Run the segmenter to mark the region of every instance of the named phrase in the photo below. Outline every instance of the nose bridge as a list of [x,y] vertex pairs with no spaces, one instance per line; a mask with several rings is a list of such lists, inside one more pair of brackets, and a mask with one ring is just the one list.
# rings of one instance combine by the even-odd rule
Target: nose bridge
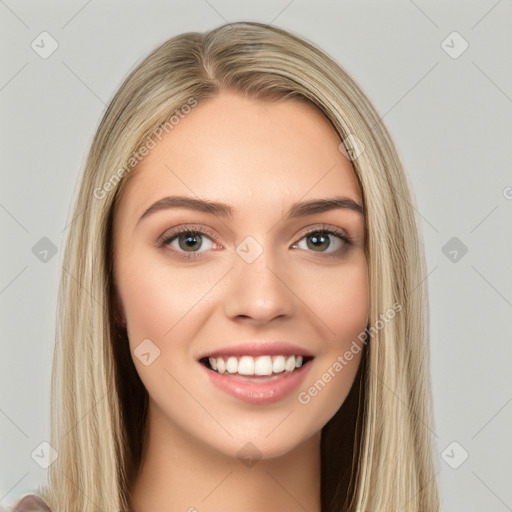
[[276,317],[292,315],[293,309],[293,295],[286,285],[287,279],[286,272],[284,268],[272,247],[260,243],[252,237],[247,237],[237,246],[233,272],[230,273],[230,285],[226,291],[225,304],[225,313],[232,318],[239,316],[250,317],[260,322],[267,322]]

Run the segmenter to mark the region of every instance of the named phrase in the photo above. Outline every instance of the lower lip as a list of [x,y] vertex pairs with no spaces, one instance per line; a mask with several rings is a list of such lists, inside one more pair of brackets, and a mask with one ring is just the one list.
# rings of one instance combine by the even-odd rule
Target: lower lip
[[236,376],[228,373],[221,374],[215,371],[209,369],[201,363],[199,363],[210,379],[213,384],[218,388],[228,394],[247,403],[259,405],[265,405],[274,403],[283,399],[300,386],[309,371],[312,360],[291,373],[285,372],[278,374],[275,380],[264,382],[258,382],[256,377],[253,381],[246,380],[242,380]]

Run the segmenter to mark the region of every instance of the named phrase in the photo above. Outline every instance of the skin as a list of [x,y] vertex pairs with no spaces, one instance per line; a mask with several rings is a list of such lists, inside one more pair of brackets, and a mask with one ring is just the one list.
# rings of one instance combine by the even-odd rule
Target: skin
[[[292,203],[341,195],[362,205],[361,191],[349,160],[339,150],[340,139],[327,120],[314,107],[290,100],[272,102],[249,99],[232,92],[224,92],[198,105],[155,147],[133,173],[114,217],[114,272],[122,319],[126,325],[134,363],[150,398],[148,417],[149,443],[141,469],[133,488],[132,509],[138,512],[154,512],[164,510],[203,511],[320,510],[320,430],[342,405],[355,378],[361,355],[357,354],[308,404],[300,404],[297,394],[311,387],[365,329],[368,317],[368,287],[363,215],[350,209],[338,209],[290,219],[285,216]],[[315,357],[304,383],[284,399],[269,405],[248,404],[226,394],[212,385],[196,358],[219,347],[246,341],[289,340],[311,351]],[[152,203],[171,194],[224,202],[236,209],[231,218],[180,208],[160,210],[136,222]],[[203,235],[192,251],[179,237],[161,247],[157,243],[160,237],[180,225],[205,227],[215,236]],[[348,245],[333,234],[317,249],[307,232],[323,226],[342,228],[353,241]],[[252,236],[264,251],[250,265],[235,250],[247,236]],[[160,350],[160,355],[147,367],[132,352],[147,338]],[[236,453],[250,441],[261,459],[249,467]],[[197,258],[189,261],[177,257],[195,252]]]

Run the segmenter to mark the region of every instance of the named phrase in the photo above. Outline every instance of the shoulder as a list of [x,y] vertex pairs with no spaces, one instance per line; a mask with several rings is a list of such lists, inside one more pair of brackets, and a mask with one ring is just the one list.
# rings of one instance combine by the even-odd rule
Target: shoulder
[[40,496],[36,494],[30,494],[25,496],[15,504],[12,512],[51,512],[50,508]]

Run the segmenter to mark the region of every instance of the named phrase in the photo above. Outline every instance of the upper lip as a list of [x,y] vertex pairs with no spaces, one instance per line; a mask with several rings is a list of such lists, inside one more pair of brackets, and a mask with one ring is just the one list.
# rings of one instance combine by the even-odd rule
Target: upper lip
[[248,342],[222,347],[203,354],[197,359],[202,359],[208,357],[222,357],[233,356],[237,357],[246,355],[254,357],[266,355],[301,355],[305,357],[313,357],[313,354],[308,350],[293,343],[285,341],[257,341],[253,342]]

